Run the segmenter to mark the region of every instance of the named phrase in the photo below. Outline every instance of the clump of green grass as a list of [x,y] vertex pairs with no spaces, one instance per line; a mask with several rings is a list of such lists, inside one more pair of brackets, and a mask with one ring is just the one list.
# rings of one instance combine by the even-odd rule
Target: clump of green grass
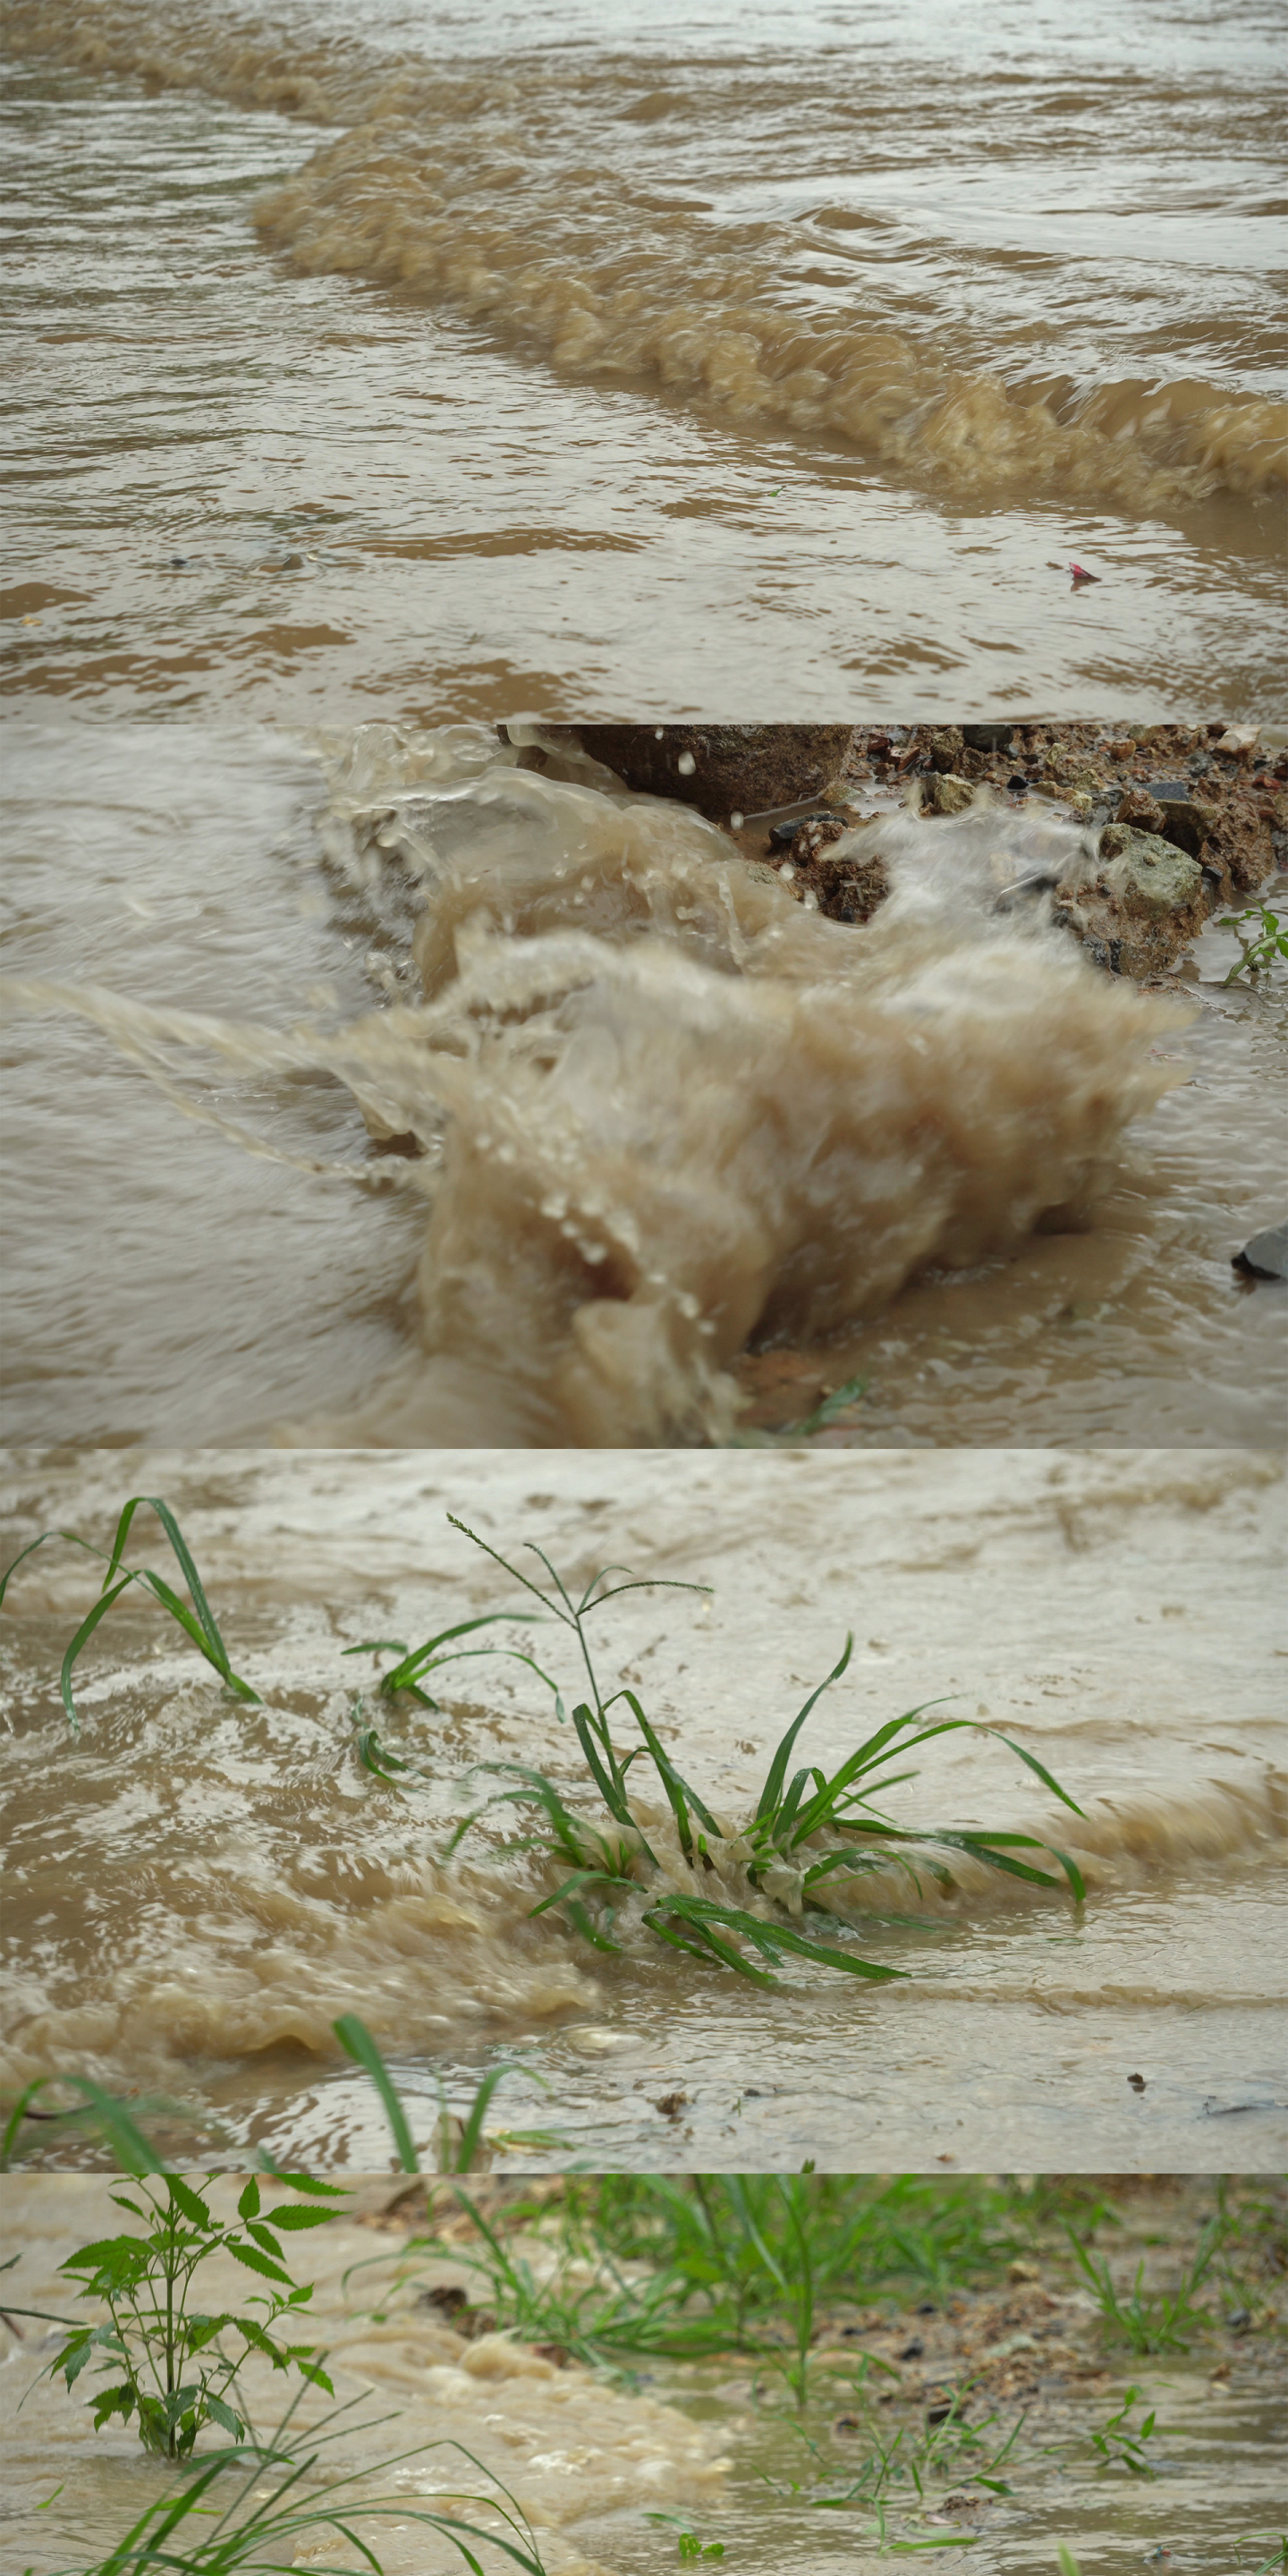
[[[462,2564],[477,2576],[498,2559],[528,2576],[548,2576],[537,2541],[516,2499],[473,2453],[454,2441],[422,2444],[347,2475],[330,2477],[324,2457],[329,2445],[353,2432],[368,2433],[389,2418],[354,2419],[355,2399],[310,2429],[294,2428],[292,2406],[271,2438],[205,2454],[177,2492],[158,2497],[109,2550],[59,2576],[240,2576],[265,2576],[297,2566],[303,2549],[310,2565],[325,2565],[327,2576],[384,2576],[377,2545],[384,2523],[403,2534],[414,2524],[447,2540]],[[449,2497],[452,2510],[432,2509],[407,2492],[372,2492],[375,2480],[440,2453],[455,2453],[484,2484]],[[314,2555],[320,2542],[345,2551],[322,2562]],[[469,2518],[483,2512],[493,2518],[486,2523]]]
[[[541,1585],[451,1514],[448,1520],[528,1594],[537,1609],[504,1607],[452,1624],[411,1650],[400,1640],[369,1640],[345,1653],[393,1653],[398,1660],[379,1677],[376,1697],[388,1707],[405,1693],[431,1712],[438,1707],[425,1685],[444,1665],[481,1656],[516,1658],[552,1692],[557,1718],[571,1722],[602,1816],[573,1805],[547,1773],[517,1762],[475,1765],[509,1782],[456,1823],[449,1854],[492,1807],[510,1805],[532,1810],[535,1830],[510,1845],[563,1869],[559,1885],[532,1908],[533,1918],[552,1912],[601,1951],[621,1950],[615,1931],[624,1908],[656,1942],[766,1988],[787,1958],[875,1983],[906,1973],[819,1938],[806,1919],[842,1929],[823,1894],[893,1866],[921,1897],[923,1871],[946,1893],[954,1880],[939,1852],[963,1856],[1025,1884],[1085,1900],[1082,1874],[1069,1854],[1035,1835],[984,1828],[900,1828],[875,1802],[917,1772],[889,1767],[952,1731],[993,1734],[1076,1816],[1083,1812],[1035,1755],[996,1728],[965,1718],[924,1719],[941,1701],[928,1702],[877,1727],[832,1773],[815,1763],[791,1768],[799,1736],[819,1700],[849,1668],[853,1638],[788,1726],[773,1755],[753,1813],[741,1828],[726,1828],[671,1758],[633,1688],[602,1691],[591,1648],[590,1624],[606,1606],[630,1593],[663,1588],[702,1593],[710,1587],[604,1566],[575,1599],[542,1549],[531,1547],[548,1580]],[[190,1553],[166,1504],[136,1496],[122,1511],[99,1600],[74,1633],[62,1661],[61,1690],[70,1724],[78,1727],[71,1687],[72,1668],[99,1622],[130,1582],[142,1581],[192,1639],[235,1697],[253,1703],[257,1695],[233,1672]],[[588,1692],[567,1710],[560,1684],[522,1647],[459,1644],[486,1627],[535,1618],[561,1624],[573,1636]],[[185,1578],[191,1610],[153,1569],[119,1574],[133,1514],[143,1499],[158,1513]],[[370,1775],[397,1792],[417,1766],[384,1742],[359,1699],[353,1717],[359,1759]],[[682,1877],[661,1858],[642,1822],[636,1782],[647,1778],[664,1799],[674,1825]],[[640,1741],[619,1742],[619,1708]],[[1019,1855],[1039,1853],[1059,1874]],[[738,1901],[744,1886],[760,1905]]]
[[[797,2409],[806,2405],[818,2359],[814,2346],[823,2312],[853,2299],[868,2300],[878,2286],[915,2287],[942,2300],[965,2282],[996,2274],[1027,2236],[1015,2193],[972,2177],[951,2183],[937,2178],[735,2174],[674,2177],[618,2175],[568,2180],[557,2209],[512,2207],[504,2230],[463,2189],[456,2195],[474,2230],[468,2241],[413,2236],[400,2263],[400,2277],[414,2277],[426,2258],[447,2255],[478,2273],[480,2305],[522,2340],[558,2346],[591,2367],[631,2368],[660,2357],[689,2362],[732,2350],[749,2352],[779,2379]],[[883,2366],[858,2355],[859,2374]]]
[[[586,1631],[593,1614],[626,1591],[656,1588],[633,1578],[604,1592],[598,1587],[621,1568],[606,1568],[574,1599],[541,1549],[535,1549],[551,1581],[549,1592],[449,1516],[575,1637],[592,1696],[572,1706],[571,1718],[590,1777],[609,1820],[607,1827],[573,1808],[546,1774],[515,1762],[474,1766],[516,1781],[457,1826],[452,1848],[491,1806],[508,1803],[537,1809],[545,1825],[519,1845],[568,1869],[559,1886],[532,1909],[535,1915],[559,1909],[570,1926],[602,1950],[620,1949],[613,1932],[622,1904],[647,1894],[638,1921],[660,1942],[768,1987],[786,1955],[871,1981],[887,1981],[904,1973],[796,1930],[794,1921],[810,1916],[837,1923],[820,1890],[896,1865],[921,1895],[920,1873],[907,1858],[908,1847],[963,1853],[1002,1874],[1084,1901],[1085,1885],[1073,1859],[1039,1837],[994,1829],[898,1828],[874,1801],[916,1773],[888,1766],[950,1731],[996,1734],[1073,1814],[1082,1812],[1038,1758],[997,1730],[963,1718],[921,1724],[931,1701],[877,1728],[831,1775],[815,1763],[790,1770],[799,1735],[824,1692],[843,1677],[852,1656],[852,1634],[833,1669],[809,1696],[775,1749],[753,1814],[742,1830],[728,1831],[671,1759],[633,1689],[601,1693]],[[691,1889],[670,1882],[632,1803],[631,1767],[644,1759],[670,1810]],[[740,1874],[771,1910],[762,1913],[702,1891],[705,1880]],[[643,1741],[624,1750],[613,1737],[612,1710],[627,1709]],[[1021,1850],[1041,1851],[1059,1866],[1061,1878],[1015,1855]],[[934,1860],[921,1864],[941,1888],[952,1886],[950,1871]],[[396,1692],[405,1664],[383,1678],[381,1689]],[[559,1688],[543,1673],[561,1719],[566,1712]]]
[[[46,1531],[24,1548],[0,1577],[0,1606],[12,1575],[28,1556],[55,1537],[100,1558],[107,1566],[98,1599],[67,1645],[60,1673],[60,1689],[65,1711],[74,1736],[79,1734],[79,1721],[72,1694],[71,1677],[76,1662],[100,1623],[131,1585],[143,1584],[198,1648],[232,1697],[246,1704],[259,1705],[258,1695],[233,1671],[193,1559],[170,1508],[161,1498],[138,1496],[129,1499],[122,1509],[110,1553],[70,1531]],[[141,1506],[156,1513],[181,1571],[191,1607],[186,1605],[166,1579],[151,1568],[120,1571],[134,1516]]]
[[1127,2343],[1138,2357],[1169,2350],[1187,2351],[1194,2334],[1210,2330],[1213,2319],[1195,2303],[1196,2293],[1207,2280],[1229,2233],[1229,2220],[1220,2205],[1202,2231],[1191,2265],[1173,2293],[1146,2293],[1143,2287],[1144,2261],[1138,2265],[1131,2290],[1125,2295],[1116,2288],[1108,2263],[1094,2255],[1071,2228],[1066,2231],[1078,2266],[1095,2294],[1105,2331],[1113,2339]]

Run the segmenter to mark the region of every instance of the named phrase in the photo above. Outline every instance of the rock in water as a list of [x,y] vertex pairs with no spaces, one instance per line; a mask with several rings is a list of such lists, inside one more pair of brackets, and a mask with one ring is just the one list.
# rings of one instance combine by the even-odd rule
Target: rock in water
[[956,814],[966,811],[973,802],[974,790],[969,782],[954,775],[935,772],[926,780],[920,809],[923,813]]
[[1250,1239],[1233,1258],[1233,1266],[1258,1276],[1282,1279],[1288,1277],[1288,1220],[1278,1226],[1264,1230]]
[[1128,912],[1153,916],[1183,911],[1195,903],[1202,891],[1202,871],[1197,861],[1160,835],[1115,822],[1103,831],[1099,847],[1102,877]]

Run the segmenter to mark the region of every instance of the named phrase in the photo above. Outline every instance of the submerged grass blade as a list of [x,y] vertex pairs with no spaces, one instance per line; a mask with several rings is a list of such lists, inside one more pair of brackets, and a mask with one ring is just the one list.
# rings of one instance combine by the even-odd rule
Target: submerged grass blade
[[80,2093],[94,2122],[109,2141],[124,2171],[140,2176],[149,2173],[166,2173],[169,2169],[136,2124],[128,2109],[91,2079],[81,2074],[39,2076],[25,2087],[9,2117],[0,2144],[0,2170],[8,2170],[23,2125],[36,2115],[29,2109],[36,2097],[50,2085],[66,2085]]
[[679,1921],[718,1950],[720,1957],[761,1982],[773,1982],[718,1940],[714,1927],[739,1935],[777,1965],[783,1950],[873,1982],[887,1982],[904,1976],[906,1972],[863,1959],[799,1933],[784,1921],[769,1921],[740,1909],[708,1899],[670,1893],[641,1919],[653,1929],[659,1930],[659,1918]]
[[[413,1650],[404,1650],[403,1659],[396,1667],[382,1676],[379,1685],[381,1691],[390,1695],[413,1686],[434,1661],[438,1657],[438,1649],[462,1636],[473,1633],[489,1625],[519,1621],[530,1625],[536,1614],[523,1610],[503,1610],[479,1615],[446,1628]],[[360,1652],[363,1648],[352,1648],[346,1652]]]
[[387,2117],[402,2170],[409,2173],[419,2173],[420,2165],[410,2128],[401,2102],[377,2045],[365,2024],[357,2015],[348,2012],[332,2023],[333,2032],[346,2053],[365,2069],[377,2089]]

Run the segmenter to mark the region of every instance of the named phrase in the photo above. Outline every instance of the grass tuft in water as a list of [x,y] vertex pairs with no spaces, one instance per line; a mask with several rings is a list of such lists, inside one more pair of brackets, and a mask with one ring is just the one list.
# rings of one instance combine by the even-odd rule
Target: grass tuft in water
[[[375,1688],[389,1707],[405,1693],[431,1713],[438,1709],[425,1684],[443,1665],[499,1655],[523,1664],[553,1695],[556,1717],[570,1723],[607,1824],[573,1806],[546,1773],[516,1762],[474,1765],[509,1781],[458,1821],[447,1846],[449,1854],[492,1807],[531,1808],[535,1830],[510,1845],[563,1868],[561,1883],[532,1908],[533,1918],[557,1911],[566,1927],[602,1951],[620,1951],[616,1931],[623,1912],[664,1946],[768,1988],[787,1959],[879,1984],[906,1973],[803,1929],[808,1917],[846,1931],[822,1894],[893,1866],[921,1897],[923,1870],[945,1894],[953,1885],[951,1869],[936,1853],[962,1855],[995,1872],[1083,1903],[1087,1891],[1076,1862],[1056,1845],[1031,1834],[984,1828],[900,1828],[875,1802],[917,1772],[889,1767],[951,1732],[994,1735],[1075,1816],[1083,1813],[1037,1756],[995,1728],[964,1717],[922,1722],[943,1701],[929,1701],[875,1729],[831,1774],[816,1763],[791,1769],[798,1738],[819,1700],[848,1670],[854,1638],[787,1727],[776,1749],[752,1816],[742,1829],[727,1829],[674,1762],[633,1688],[603,1692],[589,1641],[590,1622],[625,1594],[666,1589],[705,1594],[711,1587],[673,1578],[638,1578],[622,1565],[605,1565],[575,1598],[542,1548],[528,1543],[548,1581],[539,1583],[451,1513],[448,1521],[516,1582],[538,1607],[505,1607],[450,1624],[413,1649],[400,1640],[369,1640],[344,1652],[396,1655]],[[233,1672],[190,1551],[166,1503],[136,1496],[122,1509],[99,1600],[74,1633],[62,1661],[61,1688],[69,1723],[79,1732],[71,1691],[72,1667],[104,1615],[130,1582],[143,1582],[191,1638],[236,1698],[257,1705],[257,1694]],[[573,1636],[588,1695],[567,1708],[561,1686],[522,1646],[459,1644],[487,1627],[535,1618],[561,1625]],[[192,1608],[151,1568],[118,1575],[134,1512],[144,1500],[159,1517],[181,1569]],[[358,1759],[369,1775],[399,1795],[418,1767],[384,1741],[358,1698],[352,1716]],[[662,1860],[641,1820],[643,1778],[662,1794],[674,1827],[682,1876]],[[68,1531],[34,1540],[0,1581],[0,1600],[15,1566],[53,1535],[89,1545]],[[613,1731],[622,1708],[641,1740],[625,1747]],[[739,1902],[744,1886],[759,1904]]]
[[[328,2576],[384,2576],[377,2545],[382,2524],[404,2536],[412,2524],[446,2539],[471,2576],[483,2576],[498,2560],[528,2576],[548,2576],[536,2538],[517,2500],[472,2452],[452,2440],[420,2445],[345,2476],[330,2477],[324,2455],[330,2445],[352,2433],[368,2433],[389,2418],[353,2419],[354,2399],[309,2428],[293,2429],[294,2405],[271,2437],[205,2454],[178,2492],[157,2498],[108,2552],[58,2576],[242,2576],[262,2576],[303,2564],[325,2568]],[[418,2502],[415,2491],[372,2492],[373,2481],[444,2453],[455,2454],[483,2484],[447,2491],[448,2511]]]
[[[61,1699],[74,1736],[80,1732],[70,1681],[76,1661],[105,1616],[132,1584],[142,1583],[197,1646],[206,1661],[216,1670],[228,1694],[246,1704],[259,1705],[258,1695],[234,1672],[192,1557],[172,1511],[161,1498],[137,1496],[128,1500],[121,1511],[110,1555],[71,1531],[47,1531],[23,1549],[0,1578],[0,1606],[12,1574],[23,1561],[51,1539],[59,1538],[107,1562],[98,1600],[75,1632],[64,1654],[60,1675]],[[132,1522],[141,1505],[156,1513],[178,1564],[189,1596],[190,1609],[162,1576],[149,1567],[120,1572]]]
[[1195,2333],[1207,2330],[1212,2320],[1195,2302],[1195,2294],[1208,2278],[1229,2233],[1229,2221],[1221,2205],[1203,2229],[1192,2263],[1174,2293],[1147,2294],[1143,2289],[1144,2263],[1138,2265],[1130,2294],[1119,2293],[1107,2262],[1096,2257],[1069,2227],[1066,2232],[1078,2266],[1095,2294],[1106,2333],[1114,2340],[1126,2342],[1138,2357],[1171,2350],[1187,2351]]
[[[545,1827],[514,1846],[563,1864],[569,1875],[532,1910],[535,1915],[558,1909],[569,1926],[602,1950],[621,1949],[614,1935],[618,1914],[643,1889],[651,1899],[637,1914],[642,1927],[668,1946],[768,1987],[786,1956],[879,1983],[904,1973],[794,1928],[807,1914],[837,1920],[819,1890],[896,1865],[921,1895],[919,1870],[907,1857],[908,1847],[959,1852],[998,1872],[1084,1902],[1085,1884],[1073,1858],[1037,1836],[980,1828],[901,1829],[877,1808],[875,1800],[916,1773],[888,1767],[944,1734],[966,1730],[994,1735],[1075,1815],[1083,1813],[1037,1757],[996,1729],[965,1718],[923,1723],[930,1701],[876,1729],[831,1775],[817,1764],[790,1770],[798,1737],[824,1692],[843,1677],[852,1656],[852,1634],[833,1669],[808,1697],[775,1749],[752,1819],[742,1831],[727,1831],[668,1754],[634,1690],[625,1687],[602,1696],[584,1631],[590,1614],[625,1591],[655,1588],[633,1578],[603,1594],[597,1588],[616,1567],[597,1575],[576,1604],[540,1549],[556,1592],[550,1596],[460,1522],[452,1521],[576,1633],[593,1699],[574,1706],[570,1715],[592,1781],[612,1823],[608,1829],[582,1816],[543,1772],[513,1762],[474,1766],[514,1780],[458,1825],[448,1848],[454,1848],[489,1807],[508,1803],[537,1809]],[[669,1882],[631,1800],[630,1767],[643,1758],[668,1804],[691,1888]],[[704,1891],[704,1879],[740,1873],[771,1910],[761,1913]],[[644,1740],[625,1751],[614,1740],[610,1712],[624,1704]],[[942,1888],[951,1887],[951,1872],[934,1860],[921,1864]],[[1043,1853],[1061,1876],[1016,1856],[1021,1850]],[[566,1708],[556,1684],[543,1674],[562,1719]]]

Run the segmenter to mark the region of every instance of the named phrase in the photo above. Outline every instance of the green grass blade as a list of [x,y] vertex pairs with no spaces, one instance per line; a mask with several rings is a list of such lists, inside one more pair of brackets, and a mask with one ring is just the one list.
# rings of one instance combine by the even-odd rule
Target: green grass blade
[[[714,1586],[670,1578],[633,1578],[628,1582],[600,1595],[594,1600],[583,1599],[581,1609],[583,1616],[628,1592],[644,1589],[673,1588],[714,1596]],[[609,1568],[604,1571],[620,1570]]]
[[132,1578],[127,1576],[118,1581],[110,1593],[101,1596],[73,1636],[63,1657],[60,1672],[60,1693],[73,1736],[79,1737],[80,1727],[71,1689],[71,1674],[78,1656],[100,1622],[127,1587]]
[[107,1590],[123,1557],[124,1548],[134,1513],[144,1503],[156,1513],[178,1563],[208,1644],[209,1658],[229,1684],[244,1692],[245,1686],[236,1684],[220,1631],[212,1613],[194,1560],[172,1511],[162,1498],[138,1495],[127,1502],[121,1514],[103,1587]]
[[[542,1605],[545,1611],[563,1620],[565,1624],[576,1624],[569,1602],[567,1613],[560,1609],[525,1575],[455,1515],[449,1512],[447,1516],[450,1525],[466,1536],[534,1596]],[[559,1589],[565,1601],[569,1598],[560,1583]]]
[[402,2169],[410,2173],[418,2173],[420,2168],[412,2134],[401,2102],[377,2045],[363,2021],[350,2012],[338,2018],[332,2025],[335,2036],[348,2054],[366,2070],[376,2088],[387,2116]]
[[691,1837],[686,1810],[691,1810],[708,1831],[719,1836],[719,1828],[710,1811],[679,1773],[666,1752],[634,1691],[625,1689],[614,1696],[626,1700],[635,1716],[674,1813],[686,1858],[691,1857]]
[[[755,1967],[705,1925],[693,1924],[687,1933],[678,1932],[671,1918],[680,1909],[669,1904],[644,1914],[640,1920],[656,1937],[676,1949],[702,1959],[713,1956],[747,1980],[763,1987],[775,1987],[778,1982],[770,1973]],[[680,1918],[687,1922],[689,1918],[685,1915]]]
[[1049,1889],[1058,1889],[1061,1883],[1048,1873],[1012,1858],[1005,1846],[1014,1845],[1044,1850],[1049,1848],[1032,1836],[1001,1834],[990,1836],[963,1831],[937,1830],[923,1837],[928,1842],[962,1850],[1001,1872]]
[[0,1607],[2,1605],[9,1580],[21,1564],[33,1553],[51,1539],[60,1538],[78,1545],[86,1545],[74,1533],[58,1530],[45,1531],[22,1549],[0,1576]]
[[995,1734],[1053,1793],[1059,1801],[1081,1818],[1084,1812],[1064,1790],[1054,1776],[1039,1759],[1010,1737],[1002,1734],[997,1729],[989,1728],[988,1732]]
[[[835,1822],[840,1806],[855,1801],[854,1783],[869,1771],[879,1767],[894,1739],[915,1725],[928,1709],[946,1703],[940,1699],[925,1703],[876,1729],[846,1760],[796,1816],[790,1838],[793,1849],[826,1823]],[[924,1729],[910,1740],[913,1749],[940,1733],[961,1727],[969,1721],[942,1721],[934,1728]],[[901,1753],[911,1748],[907,1745],[900,1745]]]
[[0,2168],[8,2170],[12,2151],[34,2097],[51,2084],[64,2084],[79,2092],[114,2150],[123,2169],[139,2177],[147,2173],[166,2174],[169,2169],[137,2125],[127,2108],[88,2077],[77,2074],[38,2077],[25,2088],[7,2123],[0,2146]]
[[587,1703],[580,1703],[572,1710],[572,1721],[600,1794],[616,1821],[633,1829],[634,1824],[616,1764],[611,1774],[605,1767],[601,1754],[593,1715]]
[[782,1739],[775,1753],[756,1812],[757,1821],[771,1816],[776,1810],[782,1795],[788,1764],[797,1736],[823,1692],[843,1675],[849,1663],[853,1648],[853,1636],[851,1632],[847,1636],[843,1653],[834,1668],[811,1695]]
[[505,2076],[516,2071],[512,2066],[503,2065],[489,2071],[477,2088],[469,2115],[464,2124],[461,2138],[452,2169],[458,2173],[470,2172],[481,2141],[484,2118],[494,2092]]
[[491,1612],[454,1624],[405,1654],[402,1662],[381,1678],[379,1689],[389,1693],[410,1687],[428,1667],[440,1647],[464,1635],[472,1633],[491,1624],[520,1621],[531,1625],[534,1614],[521,1610]]

